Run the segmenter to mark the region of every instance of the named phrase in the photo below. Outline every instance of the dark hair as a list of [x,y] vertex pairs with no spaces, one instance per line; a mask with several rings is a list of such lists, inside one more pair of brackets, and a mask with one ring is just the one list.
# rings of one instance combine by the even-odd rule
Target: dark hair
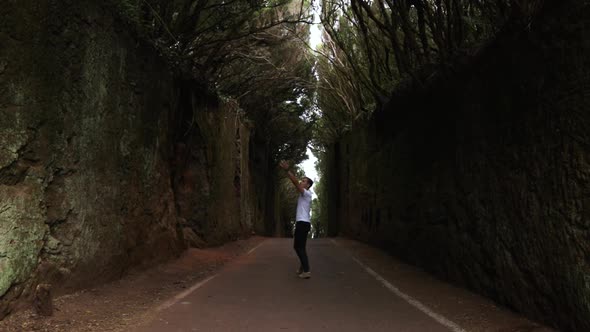
[[304,177],[306,180],[307,178],[309,185],[310,183],[309,188],[311,188],[313,184],[313,180],[312,180],[308,177]]

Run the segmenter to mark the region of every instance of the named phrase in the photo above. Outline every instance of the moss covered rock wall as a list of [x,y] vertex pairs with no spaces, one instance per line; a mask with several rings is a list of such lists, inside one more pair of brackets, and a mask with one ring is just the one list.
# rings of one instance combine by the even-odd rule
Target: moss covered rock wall
[[10,1],[0,8],[0,61],[2,68],[0,75],[0,219],[0,312],[6,313],[12,300],[22,295],[26,298],[38,282],[52,282],[56,288],[75,288],[85,284],[117,278],[131,266],[162,260],[180,252],[184,245],[177,226],[173,192],[170,185],[169,162],[168,114],[174,98],[174,80],[152,51],[134,41],[104,9],[89,2],[55,1]]
[[181,94],[180,100],[184,100],[186,105],[178,110],[182,115],[179,127],[176,131],[174,172],[174,188],[179,219],[188,244],[197,247],[221,244],[225,242],[250,235],[255,226],[254,209],[254,202],[257,196],[256,192],[250,184],[251,180],[249,156],[250,140],[250,126],[243,119],[243,113],[235,102],[219,103],[216,97],[208,96],[192,92],[200,90],[193,88],[186,91],[185,87],[185,93]]
[[[134,266],[145,266],[176,256],[188,245],[199,246],[217,244],[251,233],[255,197],[249,173],[249,129],[235,105],[219,102],[216,97],[200,92],[197,85],[174,77],[152,48],[139,41],[126,26],[116,19],[111,9],[96,1],[25,1],[5,1],[0,8],[0,318],[30,298],[38,283],[51,283],[56,294],[117,278]],[[181,124],[187,115],[191,116],[191,133],[198,133],[191,139],[186,139],[186,126]],[[193,162],[178,163],[184,145]],[[194,181],[189,187],[182,184],[185,174]],[[190,196],[190,189],[194,187],[203,195]]]
[[327,180],[333,183],[331,219],[339,222],[330,229],[387,248],[397,255],[446,279],[465,285],[531,317],[568,331],[590,331],[590,115],[590,46],[589,29],[590,5],[575,0],[564,3],[548,5],[545,12],[527,27],[505,32],[478,56],[461,66],[440,75],[427,87],[413,86],[395,97],[384,112],[378,112],[374,120],[364,128],[358,128],[332,148],[331,177]]

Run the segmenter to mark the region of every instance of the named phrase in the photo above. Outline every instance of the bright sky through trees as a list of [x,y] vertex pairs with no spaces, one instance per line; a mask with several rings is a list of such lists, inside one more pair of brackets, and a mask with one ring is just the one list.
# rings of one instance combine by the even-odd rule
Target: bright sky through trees
[[[321,35],[319,17],[320,8],[314,7],[314,23],[310,29],[310,43],[311,48],[315,50],[321,42]],[[307,149],[307,154],[309,158],[301,163],[301,167],[302,167],[307,177],[311,178],[315,182],[319,180],[318,174],[315,167],[316,157],[308,147]]]

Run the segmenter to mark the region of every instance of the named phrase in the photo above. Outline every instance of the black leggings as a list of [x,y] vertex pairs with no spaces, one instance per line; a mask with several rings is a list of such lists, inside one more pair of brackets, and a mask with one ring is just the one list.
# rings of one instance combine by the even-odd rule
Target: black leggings
[[309,222],[297,221],[295,229],[294,240],[294,248],[299,258],[301,263],[301,267],[304,272],[309,272],[310,270],[308,258],[306,251],[306,247],[307,237],[311,227],[311,225]]

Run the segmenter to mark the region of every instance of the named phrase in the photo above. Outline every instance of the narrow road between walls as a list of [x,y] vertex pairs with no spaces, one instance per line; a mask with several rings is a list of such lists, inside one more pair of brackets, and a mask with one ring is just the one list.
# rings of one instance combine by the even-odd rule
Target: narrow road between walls
[[290,239],[268,239],[248,252],[229,263],[215,274],[201,280],[191,287],[162,303],[133,331],[137,332],[226,331],[378,331],[451,331],[455,332],[470,331],[552,331],[501,308],[481,297],[439,281],[414,268],[396,261],[382,252],[354,241],[342,239],[327,239],[309,240],[308,247],[312,272],[311,279],[299,279],[296,274],[297,262]]

